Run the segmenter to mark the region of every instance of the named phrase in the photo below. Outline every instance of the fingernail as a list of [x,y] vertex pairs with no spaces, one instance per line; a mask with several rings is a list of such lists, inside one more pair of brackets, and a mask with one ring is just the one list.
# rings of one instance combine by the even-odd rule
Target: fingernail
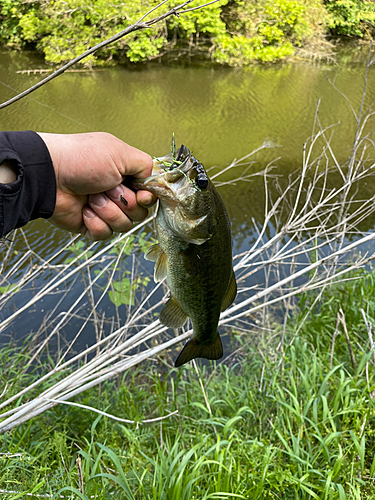
[[113,198],[115,198],[119,199],[123,193],[124,191],[124,189],[122,185],[119,185],[115,187],[107,191],[105,193]]
[[101,194],[95,194],[90,196],[90,204],[97,205],[95,206],[101,207],[105,205],[108,201],[108,198]]
[[146,208],[147,208],[155,204],[155,199],[150,193],[150,196],[146,196],[137,202],[140,204],[140,205]]
[[86,205],[83,209],[83,215],[88,218],[91,219],[95,217],[96,215],[96,213],[87,206]]

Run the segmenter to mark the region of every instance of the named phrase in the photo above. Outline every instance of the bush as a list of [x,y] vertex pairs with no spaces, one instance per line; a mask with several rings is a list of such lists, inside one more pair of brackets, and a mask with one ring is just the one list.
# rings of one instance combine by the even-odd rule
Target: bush
[[22,39],[22,30],[19,24],[21,18],[26,9],[25,5],[19,0],[14,1],[10,0],[0,0],[0,43],[9,45],[10,46],[20,46]]
[[372,1],[362,0],[325,0],[325,4],[328,12],[327,23],[332,32],[338,35],[357,36],[362,37],[366,34],[372,37],[374,32],[375,10],[375,5]]
[[228,30],[214,40],[215,51],[214,59],[221,63],[226,63],[231,65],[246,64],[254,60],[268,62],[283,58],[293,54],[296,46],[300,46],[304,39],[312,36],[314,31],[311,21],[312,17],[311,12],[312,8],[320,7],[319,2],[312,2],[308,5],[300,0],[264,0],[256,3],[251,0],[239,0],[230,7],[226,16]]

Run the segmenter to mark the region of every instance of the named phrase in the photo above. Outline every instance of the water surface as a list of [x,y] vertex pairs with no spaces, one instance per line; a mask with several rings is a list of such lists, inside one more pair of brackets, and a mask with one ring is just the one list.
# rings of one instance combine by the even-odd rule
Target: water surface
[[[259,162],[253,166],[253,171],[261,169],[270,161],[277,158],[278,173],[285,177],[301,165],[303,146],[312,132],[317,110],[319,119],[324,126],[336,125],[326,133],[330,136],[333,150],[340,161],[348,157],[357,125],[349,100],[353,109],[357,112],[361,105],[365,68],[360,57],[352,57],[348,62],[336,65],[300,63],[250,67],[242,70],[219,68],[173,66],[169,67],[153,65],[132,70],[119,67],[87,72],[68,72],[49,83],[26,98],[0,111],[0,126],[2,130],[17,130],[30,129],[42,132],[71,133],[94,131],[107,131],[154,156],[167,154],[173,131],[178,144],[185,143],[208,169],[213,166],[224,168],[235,158],[240,158],[260,146],[266,138],[281,147],[263,152],[254,158]],[[262,177],[255,177],[251,183],[240,183],[220,189],[232,221],[236,252],[247,247],[254,237],[252,220],[262,225],[264,214],[264,185]],[[37,54],[30,52],[19,52],[2,49],[0,53],[0,100],[5,101],[40,80],[44,75],[24,71],[49,68]],[[52,227],[45,221],[37,221],[27,226],[27,233],[33,249],[45,259],[67,240],[67,234]],[[369,72],[364,109],[375,100],[375,73],[372,67]],[[374,222],[371,218],[364,222],[364,229],[373,228]],[[373,191],[373,181],[368,181],[367,192]],[[25,318],[24,328],[31,318]],[[23,252],[23,244],[20,240],[19,247]],[[34,311],[37,318],[40,311]]]
[[[170,142],[172,131],[176,136],[177,142],[183,142],[190,147],[207,167],[213,165],[226,166],[233,158],[242,156],[261,144],[266,137],[276,141],[283,149],[276,154],[282,156],[282,165],[289,168],[300,164],[303,144],[311,133],[317,101],[321,100],[319,116],[325,126],[340,122],[335,131],[334,145],[340,145],[339,153],[345,155],[352,142],[355,123],[351,110],[343,97],[327,80],[333,80],[340,91],[346,94],[354,109],[358,109],[362,96],[364,65],[358,60],[343,66],[316,65],[308,63],[259,66],[238,70],[229,68],[177,67],[150,66],[146,69],[130,70],[119,67],[89,72],[67,72],[27,97],[0,112],[0,127],[8,130],[31,129],[48,132],[67,133],[102,130],[112,133],[129,143],[154,155],[164,153]],[[2,101],[14,96],[14,90],[21,91],[40,80],[43,75],[16,73],[25,69],[49,69],[35,53],[4,51],[0,52],[0,97]],[[371,71],[367,87],[367,104],[375,100],[374,71]]]

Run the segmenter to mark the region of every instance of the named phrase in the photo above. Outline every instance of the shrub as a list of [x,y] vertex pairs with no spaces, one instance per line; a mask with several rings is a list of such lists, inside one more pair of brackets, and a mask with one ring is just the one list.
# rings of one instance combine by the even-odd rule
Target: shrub
[[365,0],[325,0],[325,4],[328,12],[327,23],[332,32],[338,35],[357,36],[362,37],[366,34],[372,36],[374,31],[375,11],[375,5],[373,2]]

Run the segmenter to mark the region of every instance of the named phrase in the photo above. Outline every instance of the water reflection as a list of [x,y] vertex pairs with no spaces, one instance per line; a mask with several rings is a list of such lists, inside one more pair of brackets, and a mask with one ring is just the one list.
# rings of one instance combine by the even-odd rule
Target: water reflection
[[[10,129],[28,128],[53,132],[73,133],[88,130],[105,130],[115,134],[130,143],[156,155],[164,152],[174,130],[178,141],[188,144],[208,167],[215,164],[221,166],[228,164],[234,157],[242,156],[261,144],[266,136],[282,144],[282,167],[288,169],[301,164],[302,145],[311,132],[316,103],[321,98],[320,117],[324,125],[341,122],[333,139],[333,146],[339,146],[342,154],[350,147],[355,126],[352,114],[345,100],[329,83],[327,78],[336,79],[336,84],[349,98],[354,108],[358,109],[362,94],[364,68],[358,64],[342,66],[316,66],[303,63],[254,67],[245,70],[168,67],[151,67],[143,71],[115,68],[84,73],[66,73],[34,93],[31,97],[23,100],[2,111],[0,117],[0,127]],[[7,52],[0,53],[1,81],[19,91],[40,80],[41,75],[16,74],[18,70],[48,67],[34,54]],[[367,104],[375,100],[374,71],[370,71]],[[4,100],[14,95],[10,89],[0,86],[0,99]]]

